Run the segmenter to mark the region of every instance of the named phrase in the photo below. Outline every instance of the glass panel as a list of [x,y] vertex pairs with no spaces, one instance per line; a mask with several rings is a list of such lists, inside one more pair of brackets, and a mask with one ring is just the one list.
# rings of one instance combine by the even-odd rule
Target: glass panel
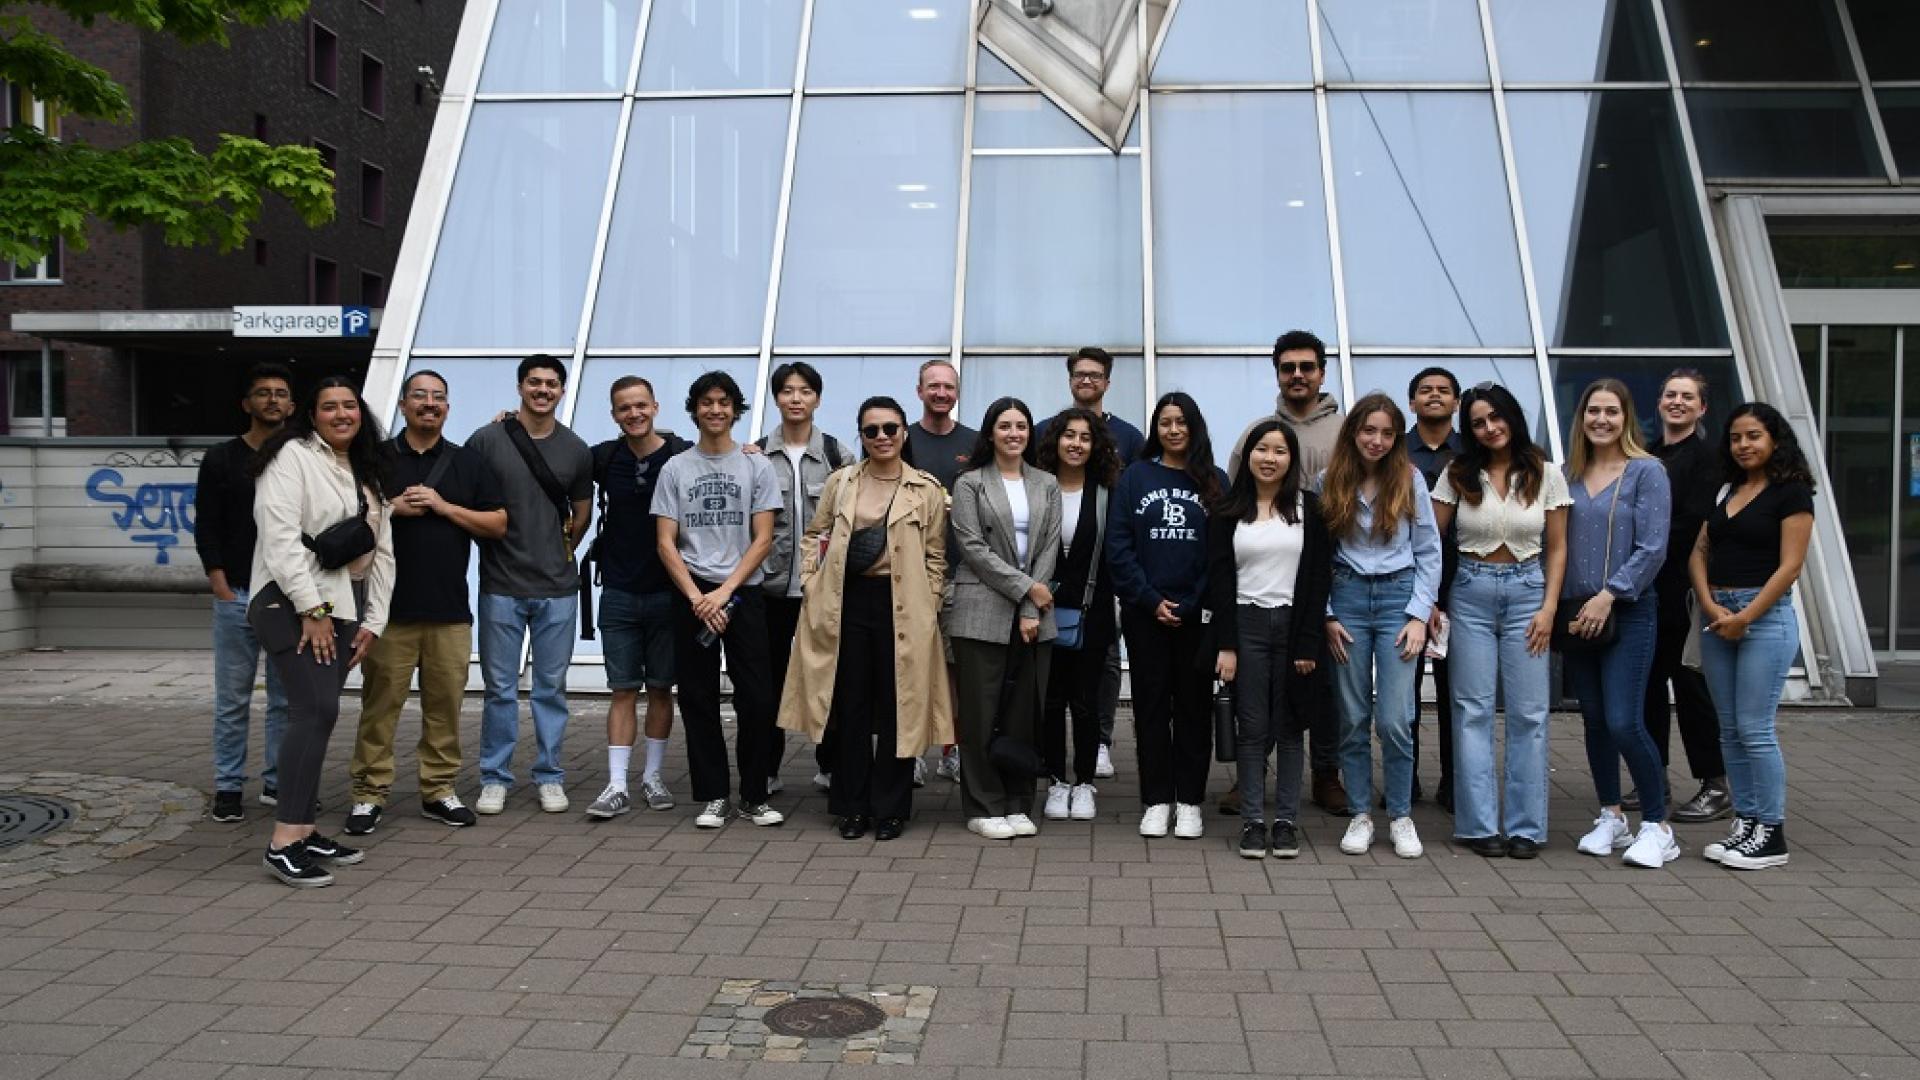
[[571,348],[576,336],[619,112],[618,102],[482,102],[474,107],[424,301],[416,343],[422,347],[520,347]]
[[1023,86],[1028,85],[1027,81],[991,52],[983,47],[979,49],[976,67],[976,86]]
[[981,157],[974,160],[964,340],[973,345],[1075,345],[1089,340],[1108,346],[1140,344],[1143,337],[1140,158],[1105,155],[1094,156]]
[[[822,377],[820,405],[815,416],[815,425],[845,443],[851,453],[859,454],[856,436],[857,409],[869,396],[890,396],[902,406],[910,422],[919,418],[921,407],[915,393],[919,365],[932,358],[927,356],[775,356],[770,371],[788,361],[799,361],[812,365]],[[767,403],[754,429],[762,435],[779,428],[780,412],[763,386],[759,394]]]
[[1783,81],[1854,80],[1856,75],[1845,47],[1843,31],[1830,0],[1665,0],[1670,32],[1681,78],[1685,81]]
[[490,38],[479,84],[480,92],[574,92],[625,91],[642,0],[502,0]]
[[1611,347],[1701,347],[1726,345],[1727,338],[1670,94],[1664,91],[1617,90],[1598,92],[1515,92],[1506,96],[1544,330],[1551,345]]
[[[1272,414],[1278,406],[1279,390],[1271,353],[1246,356],[1159,356],[1157,362],[1157,388],[1161,395],[1178,390],[1192,395],[1209,424],[1209,433],[1215,448],[1216,464],[1223,465],[1236,436],[1255,420]],[[1328,354],[1328,371],[1321,390],[1340,399],[1340,363],[1336,356]],[[1143,432],[1148,430],[1148,423],[1141,423]]]
[[1665,377],[1678,368],[1698,370],[1708,382],[1709,408],[1704,424],[1710,441],[1719,442],[1724,416],[1732,407],[1746,400],[1735,373],[1731,357],[1603,357],[1553,356],[1550,362],[1556,411],[1563,443],[1568,438],[1579,396],[1590,383],[1601,378],[1618,378],[1627,384],[1633,399],[1644,442],[1660,438],[1660,421],[1654,410]]
[[1323,185],[1313,98],[1309,93],[1209,93],[1156,95],[1153,101],[1156,333],[1162,344],[1243,346],[1272,340],[1282,329],[1274,319],[1314,328],[1331,339],[1335,324]]
[[1328,95],[1351,332],[1356,343],[1377,345],[1522,346],[1531,344],[1506,189],[1489,94],[1368,92]]
[[1901,90],[1883,89],[1876,91],[1876,99],[1892,152],[1901,175],[1907,177],[1920,176],[1920,90],[1911,89]]
[[788,229],[776,339],[782,344],[829,345],[945,345],[951,332],[963,100],[956,96],[809,99],[804,108]]
[[[963,422],[976,427],[988,405],[1001,396],[1010,395],[1022,399],[1033,412],[1036,423],[1043,423],[1051,416],[1072,404],[1063,352],[1060,356],[969,356],[964,359],[963,396],[958,415]],[[1108,393],[1103,403],[1106,411],[1140,427],[1146,412],[1144,362],[1139,355],[1116,355]]]
[[1491,0],[1492,23],[1504,81],[1668,81],[1649,0]]
[[1920,7],[1907,0],[1849,0],[1847,7],[1854,26],[1869,77],[1874,80],[1920,80],[1920,51],[1913,47],[1920,39]]
[[1428,367],[1441,367],[1451,372],[1464,389],[1489,381],[1498,382],[1512,392],[1529,419],[1530,436],[1546,450],[1548,416],[1541,403],[1540,384],[1536,362],[1532,357],[1469,358],[1449,356],[1440,358],[1363,356],[1355,358],[1355,397],[1376,391],[1388,393],[1407,415],[1409,425],[1413,422],[1408,389],[1414,378]]
[[1311,81],[1312,73],[1305,0],[1182,0],[1165,38],[1153,71],[1155,85],[1296,82]]
[[654,0],[649,20],[638,86],[642,91],[791,88],[803,0]]
[[1819,326],[1793,326],[1796,350],[1799,358],[1804,381],[1809,394],[1812,413],[1815,417],[1821,416],[1825,388],[1820,376],[1820,357]]
[[599,346],[758,346],[763,325],[789,107],[788,98],[756,99],[646,100],[635,103],[590,340]]
[[976,149],[1024,148],[1029,149],[1076,149],[1105,148],[1083,127],[1040,93],[996,93],[976,95],[974,142]]
[[1708,178],[1841,177],[1875,177],[1884,175],[1861,94],[1855,91],[1691,90],[1686,95],[1703,172]]
[[1320,0],[1323,65],[1327,82],[1488,81],[1482,34],[1475,0]]
[[1913,602],[1920,597],[1920,326],[1907,326],[1902,332],[1904,391],[1900,425],[1899,464],[1894,478],[1901,493],[1899,530],[1900,540],[1899,583],[1900,619],[1895,647],[1902,649],[1920,648],[1920,605]]
[[1875,648],[1887,648],[1890,586],[1894,419],[1887,404],[1894,399],[1895,327],[1829,327],[1830,398],[1827,409],[1826,447],[1829,478],[1842,523],[1870,636]]
[[815,0],[806,83],[810,87],[963,86],[965,75],[965,50],[969,42],[967,22],[970,10],[969,0]]
[[1792,289],[1920,289],[1920,235],[1798,235],[1776,231],[1769,237],[1782,287]]

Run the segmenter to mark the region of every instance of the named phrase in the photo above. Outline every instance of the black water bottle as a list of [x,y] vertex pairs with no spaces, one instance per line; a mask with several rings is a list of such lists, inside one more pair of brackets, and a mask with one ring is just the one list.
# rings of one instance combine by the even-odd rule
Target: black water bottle
[[1231,762],[1237,759],[1237,722],[1234,684],[1230,682],[1217,682],[1212,704],[1214,739],[1214,756],[1216,761]]

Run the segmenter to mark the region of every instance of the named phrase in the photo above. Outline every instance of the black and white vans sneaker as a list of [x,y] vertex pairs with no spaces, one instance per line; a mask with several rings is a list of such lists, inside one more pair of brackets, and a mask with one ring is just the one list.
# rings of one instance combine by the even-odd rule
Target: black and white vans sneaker
[[297,841],[279,849],[269,847],[263,857],[263,863],[271,874],[288,886],[303,888],[324,887],[335,883],[331,873],[319,866],[307,850],[304,841]]
[[1744,840],[1737,844],[1729,846],[1720,859],[1721,865],[1730,869],[1743,870],[1755,870],[1784,866],[1790,861],[1782,824],[1769,825],[1761,822],[1753,822]]
[[359,863],[364,859],[365,853],[359,849],[353,848],[326,837],[316,832],[308,836],[303,843],[307,853],[317,859],[338,865],[350,865]]
[[355,802],[345,820],[343,828],[346,835],[359,836],[371,834],[376,830],[378,823],[384,812],[384,808],[378,804],[367,802]]

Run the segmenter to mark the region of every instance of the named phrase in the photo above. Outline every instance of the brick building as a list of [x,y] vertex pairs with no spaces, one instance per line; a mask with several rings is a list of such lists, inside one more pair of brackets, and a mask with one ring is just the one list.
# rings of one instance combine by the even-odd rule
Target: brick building
[[235,384],[248,363],[264,358],[292,359],[303,377],[365,369],[370,341],[290,350],[286,343],[256,342],[218,334],[92,330],[50,340],[7,330],[12,316],[24,314],[222,310],[237,304],[383,304],[433,121],[437,79],[444,76],[460,21],[460,0],[315,0],[305,17],[259,28],[234,27],[230,47],[192,46],[105,20],[87,28],[40,9],[30,17],[80,57],[105,69],[130,93],[135,119],[126,126],[51,116],[19,88],[0,83],[0,130],[17,122],[54,126],[61,136],[111,148],[139,139],[181,136],[210,152],[223,132],[315,146],[335,172],[337,216],[319,229],[309,229],[285,202],[268,197],[247,245],[230,253],[166,246],[156,230],[91,229],[87,249],[57,252],[35,267],[0,267],[0,434],[41,434],[42,345],[52,345],[54,432],[76,435],[176,435],[225,433],[234,427]]

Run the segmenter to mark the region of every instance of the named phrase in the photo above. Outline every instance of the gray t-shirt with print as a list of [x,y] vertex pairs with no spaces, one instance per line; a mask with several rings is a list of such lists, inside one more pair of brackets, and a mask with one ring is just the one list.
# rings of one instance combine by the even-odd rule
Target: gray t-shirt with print
[[[652,511],[655,517],[670,518],[678,523],[678,550],[691,575],[709,582],[721,582],[737,568],[752,540],[752,515],[781,509],[784,504],[773,467],[765,455],[747,455],[737,446],[719,455],[706,455],[697,446],[669,460],[656,483]],[[762,580],[763,569],[757,566],[744,583],[753,586]]]

